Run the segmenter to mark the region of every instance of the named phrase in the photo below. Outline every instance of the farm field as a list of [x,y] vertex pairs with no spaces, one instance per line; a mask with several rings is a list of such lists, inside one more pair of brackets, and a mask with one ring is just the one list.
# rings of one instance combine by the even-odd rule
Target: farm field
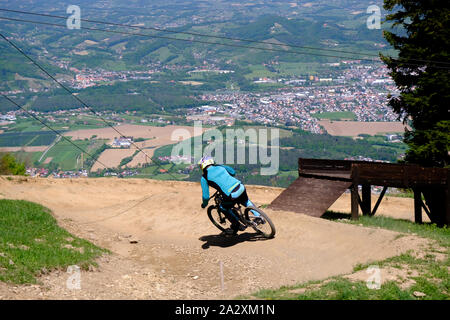
[[24,147],[0,147],[0,152],[22,152],[20,151],[27,152],[41,152],[45,151],[48,147],[49,146],[28,146]]
[[[53,159],[47,164],[51,164],[53,163],[58,166],[62,170],[66,170],[81,169],[81,164],[79,161],[81,151],[66,140],[62,139],[47,152],[46,157],[43,161],[47,161],[48,157]],[[74,140],[73,143],[79,147],[84,150],[89,150],[93,142],[84,140]]]
[[118,167],[122,159],[128,157],[132,156],[135,153],[136,149],[107,149],[103,151],[98,160],[91,168],[91,172],[94,172],[100,169],[104,169],[104,168],[103,164],[107,166],[109,168],[113,168]]
[[0,134],[0,147],[13,147],[42,146],[47,146],[51,144],[55,140],[56,136],[55,132],[47,131],[34,131],[30,132],[8,132]]
[[313,115],[316,119],[317,118],[321,120],[323,119],[334,120],[356,120],[356,116],[353,112],[347,111],[343,111],[341,112],[327,112],[317,113]]
[[126,165],[129,167],[137,167],[143,164],[145,164],[151,162],[151,157],[152,159],[155,149],[156,148],[151,148],[153,149],[145,149],[145,154],[141,151],[136,155],[134,156],[132,161],[131,161]]
[[348,136],[355,137],[361,134],[365,134],[374,135],[384,133],[403,133],[406,127],[400,122],[369,122],[347,121],[320,120],[319,124],[324,127],[328,134],[335,136]]
[[[172,126],[160,127],[136,125],[122,125],[116,129],[126,136],[132,136],[134,139],[139,138],[149,139],[144,141],[134,142],[138,147],[144,150],[146,154],[140,152],[134,156],[132,161],[127,164],[128,167],[135,167],[150,162],[149,160],[153,155],[156,148],[176,143],[178,140],[172,140],[172,135],[178,131],[184,133],[188,132],[192,136],[198,132],[194,132],[194,127],[182,126]],[[122,159],[133,156],[137,149],[133,144],[129,149],[107,149],[99,156],[99,161],[94,164],[91,170],[93,172],[104,167],[100,162],[102,162],[110,168],[114,168],[118,166]],[[88,139],[95,135],[96,138],[107,139],[110,144],[119,134],[111,128],[101,128],[103,129],[82,130],[67,132],[66,135],[82,139]],[[207,128],[203,128],[203,132],[207,130]]]
[[[145,147],[149,147],[160,146],[174,143],[175,141],[171,139],[172,134],[176,130],[187,130],[193,137],[194,133],[194,127],[184,126],[176,126],[172,125],[163,127],[136,125],[127,124],[125,125],[117,126],[114,128],[125,136],[130,136],[135,139],[137,138],[152,139],[147,141]],[[101,139],[107,139],[110,141],[119,136],[118,132],[108,126],[107,128],[92,129],[71,131],[64,134],[66,136],[70,136],[76,139],[89,139],[94,135]],[[204,132],[206,129],[203,129]]]

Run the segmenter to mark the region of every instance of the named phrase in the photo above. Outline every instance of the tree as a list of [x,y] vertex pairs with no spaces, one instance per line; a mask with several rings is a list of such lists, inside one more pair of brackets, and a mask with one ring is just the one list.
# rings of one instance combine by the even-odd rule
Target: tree
[[[385,62],[400,92],[399,96],[390,96],[389,104],[404,122],[410,122],[412,129],[405,132],[404,141],[409,147],[405,158],[406,162],[419,164],[425,166],[450,167],[450,119],[449,115],[450,97],[450,61],[449,57],[450,39],[450,2],[446,0],[384,0],[384,8],[392,13],[385,17],[387,21],[393,22],[392,31],[395,27],[397,33],[384,31],[385,39],[399,52],[396,58],[381,55],[381,59]],[[441,188],[429,188],[422,190],[427,204],[430,209],[432,221],[441,225],[445,210],[445,191]]]
[[381,55],[382,59],[386,64],[400,92],[399,96],[391,96],[389,103],[393,109],[405,123],[410,119],[412,130],[405,133],[404,140],[409,147],[405,160],[425,166],[449,167],[450,163],[449,147],[450,143],[450,121],[448,108],[450,104],[450,2],[445,0],[385,0],[384,5],[385,10],[394,11],[385,18],[393,23],[393,27],[400,27],[397,33],[384,31],[385,38],[398,52],[397,58]]
[[24,163],[18,163],[14,157],[10,154],[6,154],[1,157],[0,158],[0,174],[5,175],[25,175],[26,171]]

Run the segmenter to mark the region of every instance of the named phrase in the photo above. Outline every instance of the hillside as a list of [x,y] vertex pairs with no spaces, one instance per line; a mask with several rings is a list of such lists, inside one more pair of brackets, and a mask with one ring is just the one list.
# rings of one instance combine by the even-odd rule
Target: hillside
[[[7,299],[30,298],[63,299],[71,298],[90,299],[203,299],[230,298],[262,288],[273,288],[305,281],[323,279],[335,275],[350,273],[357,264],[362,264],[398,255],[408,250],[422,248],[428,241],[412,235],[399,236],[397,232],[362,227],[319,219],[288,212],[266,210],[278,228],[275,239],[264,241],[255,237],[253,232],[249,230],[232,239],[223,238],[209,221],[204,210],[200,208],[200,183],[182,182],[166,182],[150,180],[96,179],[34,179],[22,177],[0,177],[0,198],[23,199],[39,203],[51,209],[59,224],[76,236],[88,239],[98,246],[111,250],[112,254],[98,259],[99,267],[81,274],[81,290],[69,290],[65,287],[68,275],[64,272],[53,272],[40,277],[41,284],[22,287],[0,283],[0,296]],[[247,189],[251,198],[258,205],[266,204],[276,197],[283,189],[251,186]],[[224,267],[224,291],[220,284],[220,261]],[[388,207],[383,209],[383,203],[380,208],[389,212],[399,211]]]
[[[323,0],[308,4],[286,3],[282,1],[250,1],[245,4],[218,0],[213,1],[156,1],[148,2],[132,1],[125,7],[117,1],[94,3],[82,0],[78,4],[82,10],[82,19],[110,22],[137,26],[141,28],[119,28],[97,23],[84,22],[82,27],[98,29],[110,29],[119,33],[94,30],[74,30],[67,32],[64,20],[56,18],[41,19],[42,17],[10,12],[1,12],[4,17],[56,24],[63,27],[36,25],[24,22],[0,20],[1,29],[22,47],[27,54],[43,63],[47,70],[62,79],[69,80],[74,77],[74,68],[116,71],[157,69],[161,72],[154,76],[157,80],[176,76],[183,80],[195,80],[185,71],[204,66],[235,70],[235,75],[210,77],[209,82],[196,89],[211,90],[227,88],[223,82],[231,81],[244,88],[253,88],[246,78],[254,74],[258,67],[264,76],[273,72],[286,76],[292,73],[292,69],[306,70],[304,63],[323,62],[335,62],[336,58],[323,56],[321,54],[333,56],[333,52],[306,49],[301,46],[353,52],[377,56],[379,50],[387,45],[380,30],[368,30],[365,23],[369,15],[365,12],[371,1],[338,0],[331,3]],[[39,89],[56,88],[54,84],[44,81],[42,73],[31,65],[20,63],[24,57],[19,56],[4,43],[0,43],[1,89],[15,90],[32,87]],[[13,0],[2,8],[43,13],[66,17],[66,9],[69,4],[64,1],[41,1],[38,6],[32,1],[21,1]],[[236,38],[270,42],[266,45],[259,43],[232,40]],[[353,59],[355,54],[336,54],[344,58]],[[96,96],[102,96],[101,101],[109,98],[103,92],[95,92]],[[133,104],[142,105],[143,97],[134,100]],[[301,52],[302,54],[288,53],[287,50]],[[125,33],[137,33],[141,36],[135,36]],[[197,34],[210,35],[215,37],[204,37]],[[254,48],[264,48],[270,51],[262,51]],[[274,62],[274,66],[261,67]],[[285,45],[300,46],[290,48]],[[146,94],[153,97],[152,91]]]

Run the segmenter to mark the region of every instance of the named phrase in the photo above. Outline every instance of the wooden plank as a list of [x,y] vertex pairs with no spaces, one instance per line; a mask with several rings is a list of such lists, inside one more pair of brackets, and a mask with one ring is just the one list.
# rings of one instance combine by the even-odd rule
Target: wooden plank
[[365,161],[345,160],[319,159],[299,158],[298,163],[299,173],[316,173],[320,172],[325,173],[325,172],[334,173],[340,173],[344,172],[351,173],[351,168],[353,163],[364,163],[369,164],[374,162]]
[[322,216],[331,205],[350,187],[351,183],[349,182],[320,179],[301,177],[299,177],[269,205],[269,209],[297,212],[316,217]]
[[346,181],[351,182],[350,172],[309,172],[307,173],[303,172],[298,174],[300,175],[298,176],[309,178],[324,179],[331,180]]
[[446,185],[447,183],[448,169],[440,168],[426,168],[412,165],[410,166],[405,166],[397,164],[381,164],[379,163],[370,165],[366,164],[355,164],[352,165],[352,172],[351,176],[354,183],[405,188],[412,188],[418,186],[441,185]]
[[344,160],[319,159],[313,159],[299,158],[299,171],[317,171],[315,170],[324,171],[351,171],[351,167],[352,161]]

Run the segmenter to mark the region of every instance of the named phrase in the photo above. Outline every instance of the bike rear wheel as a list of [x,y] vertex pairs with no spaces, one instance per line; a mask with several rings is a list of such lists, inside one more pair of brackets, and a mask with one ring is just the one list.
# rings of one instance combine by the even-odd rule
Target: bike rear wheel
[[217,206],[211,205],[213,206],[209,206],[207,210],[207,214],[212,223],[220,230],[224,232],[231,227],[231,223],[229,221],[225,216],[224,213],[220,212],[220,211]]
[[[274,238],[276,231],[275,227],[273,223],[267,215],[260,209],[256,207],[251,206],[246,208],[244,212],[244,216],[247,221],[247,225],[251,226],[255,231],[267,238]],[[259,212],[259,217],[252,212],[253,211]]]

